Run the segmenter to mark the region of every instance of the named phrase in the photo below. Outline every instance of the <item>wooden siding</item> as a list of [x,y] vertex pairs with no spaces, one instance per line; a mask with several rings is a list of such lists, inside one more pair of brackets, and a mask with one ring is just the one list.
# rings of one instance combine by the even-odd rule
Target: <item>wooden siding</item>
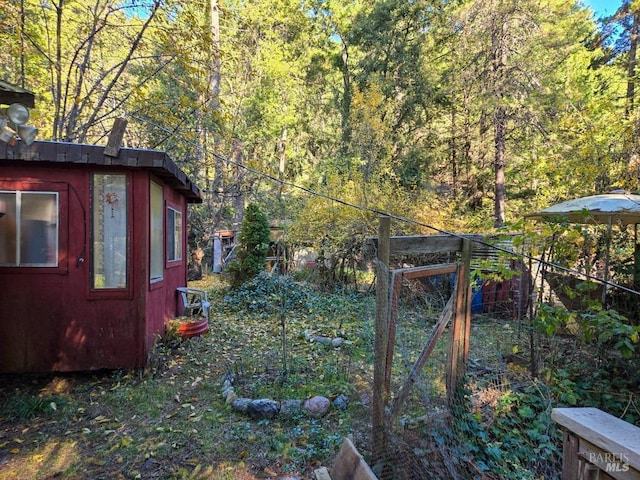
[[[72,371],[143,367],[158,334],[163,332],[166,320],[178,313],[176,287],[186,285],[187,275],[186,211],[187,203],[199,200],[199,190],[184,175],[166,155],[156,152],[120,153],[120,164],[109,163],[93,147],[49,144],[40,141],[37,149],[18,150],[0,146],[0,190],[27,188],[45,190],[56,187],[60,192],[59,249],[59,267],[0,267],[0,372],[14,373],[23,372]],[[127,173],[130,187],[128,287],[124,289],[100,291],[91,289],[91,229],[90,184],[92,172]],[[149,276],[149,183],[152,178],[162,184],[165,204],[180,211],[183,217],[182,261],[164,265],[163,280],[150,284]]]

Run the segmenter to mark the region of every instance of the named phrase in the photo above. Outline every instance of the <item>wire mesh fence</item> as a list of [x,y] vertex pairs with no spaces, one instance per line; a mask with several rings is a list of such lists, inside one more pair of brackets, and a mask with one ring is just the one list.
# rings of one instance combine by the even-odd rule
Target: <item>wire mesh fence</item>
[[[453,396],[447,390],[447,363],[451,354],[451,324],[435,342],[428,358],[416,374],[415,365],[430,339],[455,288],[455,273],[402,281],[397,303],[390,305],[395,311],[395,333],[389,395],[387,399],[387,435],[382,456],[372,459],[374,470],[380,479],[560,479],[562,443],[561,433],[551,420],[550,411],[557,406],[585,406],[582,402],[608,410],[612,403],[606,400],[624,394],[628,400],[626,407],[618,414],[638,423],[640,419],[640,398],[632,386],[621,394],[615,382],[578,384],[567,372],[598,370],[603,366],[614,369],[611,376],[637,379],[637,353],[626,357],[606,343],[601,351],[575,331],[547,331],[540,323],[539,303],[553,305],[562,303],[553,284],[543,277],[545,262],[534,263],[503,254],[511,245],[511,240],[502,239],[496,248],[482,241],[472,261],[471,323],[464,389]],[[395,260],[391,268],[431,264],[455,260],[455,256],[432,255]],[[400,406],[395,402],[412,374],[410,393]],[[559,276],[559,285],[567,281]],[[595,390],[586,392],[589,384]]]

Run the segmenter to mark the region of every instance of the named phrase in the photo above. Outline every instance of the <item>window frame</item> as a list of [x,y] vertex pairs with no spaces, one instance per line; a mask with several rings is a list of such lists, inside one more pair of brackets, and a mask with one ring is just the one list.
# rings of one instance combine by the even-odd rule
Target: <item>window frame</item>
[[11,272],[29,274],[68,274],[69,244],[68,204],[69,200],[68,190],[70,185],[66,182],[40,181],[17,181],[13,179],[0,178],[0,191],[7,193],[15,193],[56,194],[57,210],[56,243],[57,241],[56,264],[47,266],[43,264],[8,264],[0,265],[2,272]]
[[[132,192],[131,179],[129,174],[125,172],[95,171],[90,173],[89,184],[89,250],[89,280],[88,285],[91,298],[103,298],[106,296],[116,298],[129,298],[132,291],[132,260],[131,231],[132,227],[131,223],[132,213]],[[95,191],[96,185],[95,180],[97,176],[119,176],[124,178],[125,182],[126,203],[125,210],[126,217],[125,226],[126,231],[125,238],[126,245],[125,249],[126,253],[125,286],[121,287],[95,287],[95,257],[96,251],[95,244],[96,240],[95,235]]]
[[[149,272],[148,279],[150,286],[158,284],[164,280],[165,261],[166,255],[165,224],[166,218],[165,213],[164,188],[162,183],[150,178],[149,183],[149,251],[148,259],[149,263]],[[153,190],[157,187],[156,193],[160,193],[160,198],[153,199]],[[155,270],[160,267],[160,274],[154,276]],[[158,236],[154,229],[154,225],[160,229]],[[159,215],[159,218],[154,219],[154,215]],[[154,200],[160,204],[155,205]],[[154,237],[159,236],[159,238]]]
[[[181,210],[171,205],[167,205],[166,210],[165,246],[166,252],[166,261],[168,266],[174,265],[177,263],[181,263],[184,257],[184,247],[183,242],[185,225],[183,219],[184,216]],[[176,231],[176,227],[178,223],[175,219],[179,216],[179,231]],[[173,213],[173,220],[171,223],[170,221],[170,214]],[[171,254],[175,254],[178,249],[178,255],[171,256]],[[170,222],[173,228],[170,228]],[[170,244],[170,240],[172,240],[172,244]],[[173,249],[169,248],[173,245]]]

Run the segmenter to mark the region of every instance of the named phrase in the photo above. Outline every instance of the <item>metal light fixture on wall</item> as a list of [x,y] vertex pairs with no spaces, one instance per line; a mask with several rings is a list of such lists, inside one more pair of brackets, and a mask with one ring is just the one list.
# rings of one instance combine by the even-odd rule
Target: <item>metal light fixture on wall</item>
[[13,103],[8,107],[7,111],[7,115],[10,120],[16,125],[25,125],[29,119],[29,112],[27,108],[23,105],[19,103]]
[[4,109],[0,115],[0,141],[11,144],[15,144],[19,138],[24,141],[26,145],[30,145],[35,139],[37,135],[37,128],[33,126],[27,125],[29,118],[29,111],[27,107],[19,103],[13,103],[8,108]]
[[29,125],[19,125],[17,132],[19,137],[24,141],[26,145],[30,145],[35,139],[37,135],[38,131],[36,127]]
[[13,143],[15,140],[17,135],[16,132],[5,124],[0,129],[0,141],[7,143]]

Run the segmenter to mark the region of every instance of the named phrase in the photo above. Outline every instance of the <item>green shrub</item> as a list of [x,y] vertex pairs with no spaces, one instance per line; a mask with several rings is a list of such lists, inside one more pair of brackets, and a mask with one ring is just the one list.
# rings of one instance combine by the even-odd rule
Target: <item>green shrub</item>
[[274,314],[282,310],[286,312],[300,311],[305,312],[311,308],[312,295],[313,291],[310,287],[295,282],[290,276],[268,273],[263,271],[233,290],[224,297],[224,305],[234,311],[244,311],[264,315]]
[[266,257],[269,245],[270,237],[270,233],[269,224],[266,216],[256,204],[249,204],[247,207],[239,236],[239,244],[237,248],[237,257],[230,264],[227,270],[230,276],[230,283],[232,287],[236,287],[249,280],[265,269],[266,263]]

